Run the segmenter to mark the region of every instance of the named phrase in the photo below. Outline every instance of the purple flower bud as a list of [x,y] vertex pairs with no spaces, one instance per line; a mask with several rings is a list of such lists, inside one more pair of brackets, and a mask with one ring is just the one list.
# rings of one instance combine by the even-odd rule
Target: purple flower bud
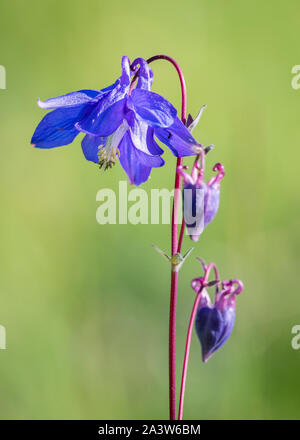
[[193,171],[191,176],[181,170],[180,173],[184,180],[183,191],[183,214],[190,238],[194,241],[198,241],[203,229],[213,220],[217,213],[219,208],[220,194],[220,182],[223,178],[225,173],[223,165],[218,163],[214,166],[213,170],[218,172],[217,176],[213,177],[207,184],[203,181],[203,170],[198,168],[199,174],[195,174],[195,168]]
[[[234,325],[235,317],[236,295],[242,291],[243,286],[241,282],[237,280],[230,281],[222,281],[222,290],[219,292],[217,291],[214,304],[212,304],[210,299],[206,290],[204,289],[199,293],[200,297],[195,324],[196,331],[202,347],[202,358],[205,363],[212,355],[212,354],[224,344],[231,334]],[[199,292],[199,286],[201,286],[201,278],[193,280],[192,286],[197,293]]]

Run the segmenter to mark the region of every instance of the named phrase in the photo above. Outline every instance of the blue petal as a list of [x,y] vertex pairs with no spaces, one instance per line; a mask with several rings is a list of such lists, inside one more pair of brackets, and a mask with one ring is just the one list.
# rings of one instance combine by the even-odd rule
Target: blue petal
[[79,131],[84,131],[90,134],[102,136],[107,136],[114,132],[122,121],[122,117],[124,105],[124,98],[128,92],[130,84],[131,75],[130,64],[128,57],[122,57],[122,75],[113,85],[99,91],[93,90],[83,90],[65,95],[60,97],[50,99],[44,102],[40,101],[40,106],[44,108],[57,108],[55,110],[44,117],[38,126],[32,138],[32,144],[40,148],[50,148],[69,144],[73,141]]
[[157,143],[154,138],[154,130],[152,127],[148,127],[147,136],[146,142],[147,142],[148,149],[151,155],[159,155],[163,154],[164,151],[161,149]]
[[197,153],[192,149],[198,145],[198,143],[178,117],[177,116],[173,125],[167,128],[155,128],[154,132],[158,139],[170,148],[173,153],[176,157],[181,157],[194,155]]
[[142,152],[135,148],[131,140],[129,133],[127,132],[124,136],[122,140],[119,145],[120,157],[120,162],[124,170],[127,174],[131,184],[139,185],[147,180],[150,174],[152,167],[161,167],[164,163],[163,159],[158,156],[150,156]]
[[72,142],[78,133],[78,131],[75,127],[74,124],[83,117],[86,111],[86,106],[84,105],[72,107],[56,109],[46,115],[41,121],[34,132],[31,142],[36,148],[51,148],[66,145]]
[[99,93],[103,95],[103,94],[107,94],[106,93],[111,91],[116,88],[120,81],[119,79],[117,80],[111,85],[105,88],[101,89]]
[[127,123],[128,123],[131,139],[135,147],[146,154],[151,155],[162,155],[163,151],[154,140],[153,132],[153,128],[149,127],[146,122],[136,117],[135,113],[131,110],[127,110],[125,116]]
[[125,98],[129,90],[131,77],[130,63],[128,57],[124,56],[122,59],[122,73],[120,78],[116,81],[114,85],[109,88],[109,93],[105,93],[98,99],[98,103],[94,110],[86,118],[76,125],[76,128],[80,131],[97,136],[108,136],[114,132],[122,122],[124,117]]
[[136,58],[132,64],[132,66],[133,70],[137,65],[141,66],[139,68],[139,75],[137,87],[138,89],[142,89],[150,91],[152,86],[153,78],[153,73],[148,63],[142,58]]
[[168,127],[174,123],[176,116],[177,112],[175,108],[165,99],[156,93],[141,89],[136,88],[132,91],[130,96],[128,99],[128,103],[129,107],[135,111],[138,115],[141,118],[151,126],[154,127]]
[[98,157],[99,150],[99,146],[104,145],[106,140],[107,139],[99,136],[86,135],[83,139],[81,144],[82,146],[82,150],[85,157],[88,161],[92,161],[98,164],[99,162],[99,155]]
[[69,93],[59,97],[51,98],[45,101],[38,100],[38,105],[42,108],[47,109],[51,109],[61,107],[67,107],[76,105],[85,104],[89,102],[100,94],[101,97],[101,92],[94,90],[81,90],[75,92]]
[[80,131],[93,135],[98,136],[108,136],[114,132],[122,122],[124,118],[125,98],[120,100],[116,102],[111,105],[107,105],[106,101],[106,97],[102,98],[93,111],[84,119],[80,123],[76,124],[76,128]]

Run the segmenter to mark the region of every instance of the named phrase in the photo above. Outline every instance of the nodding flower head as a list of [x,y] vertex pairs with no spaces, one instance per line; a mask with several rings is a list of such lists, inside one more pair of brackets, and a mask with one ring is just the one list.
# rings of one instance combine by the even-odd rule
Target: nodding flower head
[[[217,175],[211,178],[208,183],[204,183],[204,159],[205,151],[202,147],[201,154],[197,156],[192,171],[191,175],[190,175],[184,171],[185,167],[179,166],[178,171],[183,178],[183,213],[188,232],[192,241],[198,241],[203,229],[213,220],[217,213],[219,208],[220,194],[220,182],[226,173],[222,164],[218,163],[213,167],[213,171],[217,171]],[[199,160],[201,155],[201,165],[200,167]]]
[[[100,90],[82,90],[44,101],[38,101],[39,107],[52,111],[46,115],[38,125],[33,135],[31,143],[38,148],[46,149],[70,144],[80,132],[86,134],[81,143],[84,156],[89,161],[95,162],[104,170],[111,168],[118,159],[127,175],[131,184],[139,185],[147,180],[153,167],[161,167],[165,163],[162,157],[163,151],[157,143],[155,137],[165,143],[177,157],[196,155],[194,148],[199,145],[188,129],[177,116],[177,110],[163,97],[151,91],[153,76],[152,72],[146,60],[138,57],[131,65],[128,57],[124,56],[122,60],[122,74],[112,85]],[[133,75],[137,75],[138,81],[134,89]]]
[[[196,278],[192,281],[191,286],[199,297],[198,307],[196,316],[195,327],[202,349],[202,359],[205,363],[213,354],[217,350],[224,344],[229,337],[232,331],[235,319],[236,297],[243,289],[243,285],[241,281],[237,280],[229,280],[221,281],[217,280],[209,283],[207,280],[210,269],[214,264],[205,266],[207,270],[204,277]],[[212,304],[206,288],[214,284],[216,285],[215,299]],[[218,278],[217,271],[215,276]]]

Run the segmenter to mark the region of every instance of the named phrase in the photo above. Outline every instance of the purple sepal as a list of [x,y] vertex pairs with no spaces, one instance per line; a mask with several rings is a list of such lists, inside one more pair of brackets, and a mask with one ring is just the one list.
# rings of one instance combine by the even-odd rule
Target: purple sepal
[[173,154],[177,157],[182,157],[191,156],[196,154],[194,148],[198,146],[198,144],[187,128],[180,120],[178,117],[176,117],[174,123],[170,126],[166,128],[156,127],[155,130],[155,134],[159,140],[169,147]]
[[147,180],[150,174],[152,167],[160,167],[164,165],[164,160],[159,156],[153,156],[146,154],[135,147],[133,143],[130,135],[128,131],[127,131],[120,143],[119,146],[120,155],[119,159],[122,166],[124,170],[128,176],[130,184],[139,185]]

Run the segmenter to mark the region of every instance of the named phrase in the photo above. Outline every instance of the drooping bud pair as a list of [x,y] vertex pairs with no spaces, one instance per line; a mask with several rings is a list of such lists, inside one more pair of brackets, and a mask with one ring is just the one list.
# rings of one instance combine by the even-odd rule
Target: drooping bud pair
[[[201,154],[197,157],[190,175],[184,171],[185,167],[180,166],[177,168],[178,172],[183,178],[183,214],[184,218],[190,238],[194,241],[198,241],[203,229],[213,220],[217,213],[219,208],[220,192],[220,182],[226,173],[222,164],[218,163],[213,167],[213,171],[217,171],[217,175],[210,179],[208,183],[204,183],[204,156],[205,152],[202,148]],[[200,167],[199,160],[201,155],[201,165]]]
[[[224,344],[231,334],[235,320],[236,295],[242,292],[243,286],[242,282],[238,280],[222,281],[217,280],[208,284],[207,280],[211,265],[205,266],[205,277],[196,278],[192,281],[191,286],[199,297],[198,305],[195,324],[196,331],[202,347],[202,359],[205,363],[212,355],[216,351]],[[212,303],[207,291],[206,287],[216,283],[216,290],[214,303]]]

